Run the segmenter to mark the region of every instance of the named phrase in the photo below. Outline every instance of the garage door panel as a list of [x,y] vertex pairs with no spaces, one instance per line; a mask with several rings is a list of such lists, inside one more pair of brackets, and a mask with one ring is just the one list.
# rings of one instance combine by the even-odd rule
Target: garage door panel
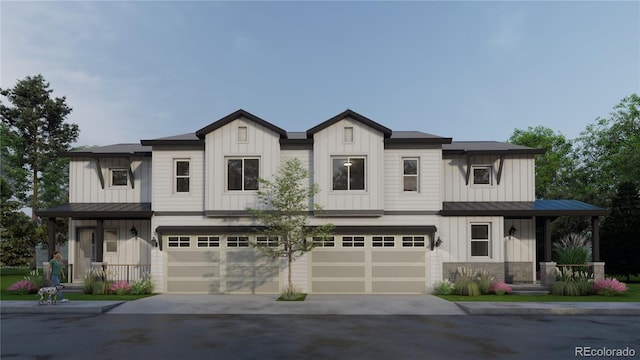
[[218,278],[220,275],[220,270],[218,266],[168,266],[167,277],[193,277],[214,278]]
[[226,282],[227,292],[232,293],[247,293],[251,294],[258,293],[278,293],[280,290],[278,281],[249,280],[230,280]]
[[406,251],[372,251],[372,260],[374,263],[385,262],[424,262],[427,255],[423,247],[422,250]]
[[202,293],[220,293],[220,281],[187,281],[183,280],[175,281],[171,280],[167,282],[167,291],[170,292]]
[[312,276],[315,277],[365,277],[365,266],[312,266]]
[[279,267],[272,265],[255,266],[249,265],[241,265],[229,264],[226,268],[226,273],[227,277],[246,277],[253,278],[258,277],[263,278],[267,278],[275,277],[279,275]]
[[372,277],[399,278],[406,278],[410,277],[425,278],[425,266],[372,266]]
[[178,250],[174,251],[168,251],[168,259],[169,263],[174,262],[220,262],[220,255],[219,251],[212,251],[190,250]]
[[372,281],[372,292],[377,293],[421,293],[425,291],[425,281]]
[[320,251],[312,252],[312,258],[313,262],[365,262],[365,251]]
[[273,261],[267,257],[260,254],[256,251],[252,249],[243,249],[241,250],[227,250],[227,255],[226,253],[228,263],[244,262],[257,263],[263,263]]
[[312,284],[313,292],[316,293],[364,293],[366,288],[365,285],[365,281],[313,281]]

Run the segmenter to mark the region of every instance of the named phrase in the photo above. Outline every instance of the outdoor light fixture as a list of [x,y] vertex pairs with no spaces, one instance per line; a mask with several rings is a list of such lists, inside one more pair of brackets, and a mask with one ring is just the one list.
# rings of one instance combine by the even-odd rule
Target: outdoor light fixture
[[443,242],[439,236],[437,239],[438,240],[431,241],[431,250],[433,251],[435,247],[439,247],[442,243]]
[[510,239],[511,237],[511,236],[515,234],[517,230],[514,225],[512,225],[508,232],[509,236]]
[[137,238],[138,234],[138,230],[134,227],[136,226],[132,226],[131,230],[130,228],[130,233],[135,237]]
[[343,166],[350,167],[348,166],[352,166],[352,163],[349,161],[345,161],[343,164]]
[[151,240],[151,243],[153,247],[158,247],[158,243],[156,238],[154,236]]

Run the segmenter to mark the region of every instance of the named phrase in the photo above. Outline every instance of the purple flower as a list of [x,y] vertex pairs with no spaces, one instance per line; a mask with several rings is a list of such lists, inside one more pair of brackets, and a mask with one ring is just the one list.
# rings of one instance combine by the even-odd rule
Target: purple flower
[[503,282],[494,282],[496,283],[492,283],[489,289],[489,292],[499,294],[497,295],[502,295],[507,294],[512,292],[512,288],[510,286]]
[[34,293],[38,290],[36,286],[32,281],[28,280],[19,280],[13,284],[7,290],[12,291],[23,294]]
[[607,296],[612,296],[626,292],[628,288],[623,282],[621,282],[614,278],[605,278],[607,279],[602,279],[595,281],[593,288],[596,293]]
[[118,280],[120,281],[116,281],[109,287],[109,291],[113,292],[119,295],[125,294],[130,292],[132,287],[127,281]]

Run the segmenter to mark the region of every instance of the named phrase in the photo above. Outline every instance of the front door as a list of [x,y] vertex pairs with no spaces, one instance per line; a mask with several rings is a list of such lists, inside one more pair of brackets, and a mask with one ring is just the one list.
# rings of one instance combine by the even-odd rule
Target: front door
[[91,262],[95,262],[96,260],[95,228],[77,228],[77,248],[74,269],[74,280],[81,281],[83,277],[91,268]]

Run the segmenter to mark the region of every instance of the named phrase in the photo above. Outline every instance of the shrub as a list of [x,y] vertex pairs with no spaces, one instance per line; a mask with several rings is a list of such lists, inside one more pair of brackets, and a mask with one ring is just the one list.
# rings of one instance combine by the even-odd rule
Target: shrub
[[481,294],[488,294],[490,291],[491,284],[495,281],[495,278],[489,274],[487,270],[482,270],[477,273],[477,279],[476,281],[479,287]]
[[24,279],[16,282],[11,285],[7,290],[10,291],[23,295],[27,294],[36,293],[38,289],[36,285],[31,281],[29,280]]
[[590,294],[592,292],[593,284],[592,286],[593,281],[592,277],[586,271],[574,271],[569,268],[564,268],[562,269],[557,269],[558,275],[551,288],[551,293],[554,295],[569,296],[582,296]]
[[489,288],[489,293],[494,293],[497,295],[503,295],[508,294],[512,292],[512,288],[510,286],[503,282],[495,282],[494,284],[493,282]]
[[109,283],[107,279],[108,275],[106,271],[99,269],[90,269],[83,277],[83,290],[85,294],[103,295],[106,294],[109,287]]
[[553,244],[553,254],[558,264],[587,264],[591,258],[591,243],[584,234],[571,233],[561,238],[558,242]]
[[454,286],[456,294],[466,296],[477,296],[481,294],[481,290],[479,284],[479,273],[474,270],[470,268],[462,267],[458,267],[455,277]]
[[614,278],[607,278],[596,281],[594,284],[593,287],[594,292],[600,295],[609,296],[613,296],[621,294],[627,291],[627,286],[623,283]]
[[305,296],[306,296],[302,291],[300,288],[294,286],[290,287],[287,286],[281,293],[279,300],[288,301],[299,301],[304,300]]
[[130,293],[130,292],[132,288],[130,284],[126,281],[121,280],[113,282],[109,288],[109,292],[114,293],[118,295],[124,295]]
[[153,291],[153,285],[150,274],[146,273],[141,280],[135,281],[131,283],[131,294],[135,295],[146,294],[151,294]]
[[44,283],[44,279],[42,275],[39,270],[36,269],[29,272],[28,275],[24,276],[24,280],[27,280],[33,283],[36,288],[40,288],[43,287]]
[[447,279],[447,280],[441,282],[436,285],[433,292],[436,295],[448,295],[452,294],[455,288],[455,287],[454,283],[453,283]]

